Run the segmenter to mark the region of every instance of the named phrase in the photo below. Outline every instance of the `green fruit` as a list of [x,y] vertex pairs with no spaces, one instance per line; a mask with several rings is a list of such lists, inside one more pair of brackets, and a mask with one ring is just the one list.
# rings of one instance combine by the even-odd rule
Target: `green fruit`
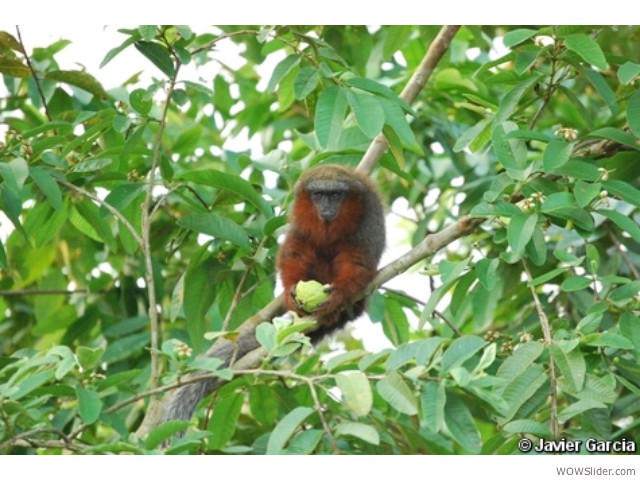
[[329,294],[326,290],[326,286],[315,280],[308,281],[301,281],[297,283],[295,290],[295,298],[300,307],[307,313],[311,313],[314,309],[328,298]]

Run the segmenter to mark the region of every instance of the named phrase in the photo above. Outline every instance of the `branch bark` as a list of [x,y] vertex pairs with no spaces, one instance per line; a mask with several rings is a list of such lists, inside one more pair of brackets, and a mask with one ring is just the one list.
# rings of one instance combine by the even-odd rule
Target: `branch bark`
[[[454,36],[461,27],[460,26],[444,26],[431,44],[424,58],[401,93],[400,98],[410,105],[413,103],[433,72],[435,68],[448,49]],[[389,145],[383,134],[379,134],[374,140],[369,147],[359,164],[357,169],[368,174],[372,172],[373,168],[377,163],[385,152]]]

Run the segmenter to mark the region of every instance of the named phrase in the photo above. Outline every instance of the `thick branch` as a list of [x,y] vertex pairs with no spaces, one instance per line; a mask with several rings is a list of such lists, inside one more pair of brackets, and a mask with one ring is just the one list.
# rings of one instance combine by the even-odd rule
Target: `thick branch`
[[151,338],[151,369],[150,386],[152,390],[157,387],[160,373],[159,368],[159,316],[155,288],[150,240],[151,226],[151,220],[153,212],[151,204],[155,185],[155,177],[159,162],[159,158],[161,153],[162,139],[166,125],[169,108],[179,70],[180,63],[176,61],[174,73],[169,83],[164,104],[148,179],[147,191],[142,209],[142,249],[145,262],[145,279],[149,304],[148,313],[150,322]]
[[[400,98],[410,105],[413,103],[433,72],[436,66],[448,49],[453,38],[461,26],[443,26],[439,33],[431,44],[425,56],[400,95]],[[388,142],[382,133],[374,139],[359,164],[357,169],[361,171],[369,174],[380,159],[388,147]]]

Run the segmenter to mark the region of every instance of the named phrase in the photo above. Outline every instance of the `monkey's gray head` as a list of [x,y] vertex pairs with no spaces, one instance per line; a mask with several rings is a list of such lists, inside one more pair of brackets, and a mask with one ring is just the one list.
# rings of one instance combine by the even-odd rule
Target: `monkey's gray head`
[[338,215],[341,204],[348,192],[351,188],[348,182],[336,179],[314,179],[309,181],[305,184],[305,188],[314,204],[321,219],[327,222],[333,221]]

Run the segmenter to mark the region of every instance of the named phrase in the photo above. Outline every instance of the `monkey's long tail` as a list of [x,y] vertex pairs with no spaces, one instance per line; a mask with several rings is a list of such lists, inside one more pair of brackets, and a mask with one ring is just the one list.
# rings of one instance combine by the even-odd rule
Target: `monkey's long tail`
[[[282,295],[271,302],[257,314],[246,321],[236,332],[238,336],[236,340],[220,339],[204,354],[209,358],[220,358],[223,362],[223,367],[232,366],[239,362],[249,353],[260,347],[255,335],[255,329],[258,324],[269,321],[274,317],[285,312]],[[213,378],[183,385],[177,389],[163,402],[165,406],[161,422],[173,420],[190,420],[199,402],[218,387],[224,380]],[[186,376],[185,381],[201,375],[202,371]],[[251,368],[245,364],[244,368]]]
[[[189,383],[175,390],[167,402],[162,422],[172,420],[190,420],[199,402],[219,386],[222,380],[217,378],[212,378],[193,383]],[[236,359],[240,359],[260,346],[254,335],[248,333],[235,341],[221,340],[217,343],[206,353],[206,357],[223,359],[222,368],[229,367]],[[185,377],[185,381],[198,376],[203,372],[198,372]]]

